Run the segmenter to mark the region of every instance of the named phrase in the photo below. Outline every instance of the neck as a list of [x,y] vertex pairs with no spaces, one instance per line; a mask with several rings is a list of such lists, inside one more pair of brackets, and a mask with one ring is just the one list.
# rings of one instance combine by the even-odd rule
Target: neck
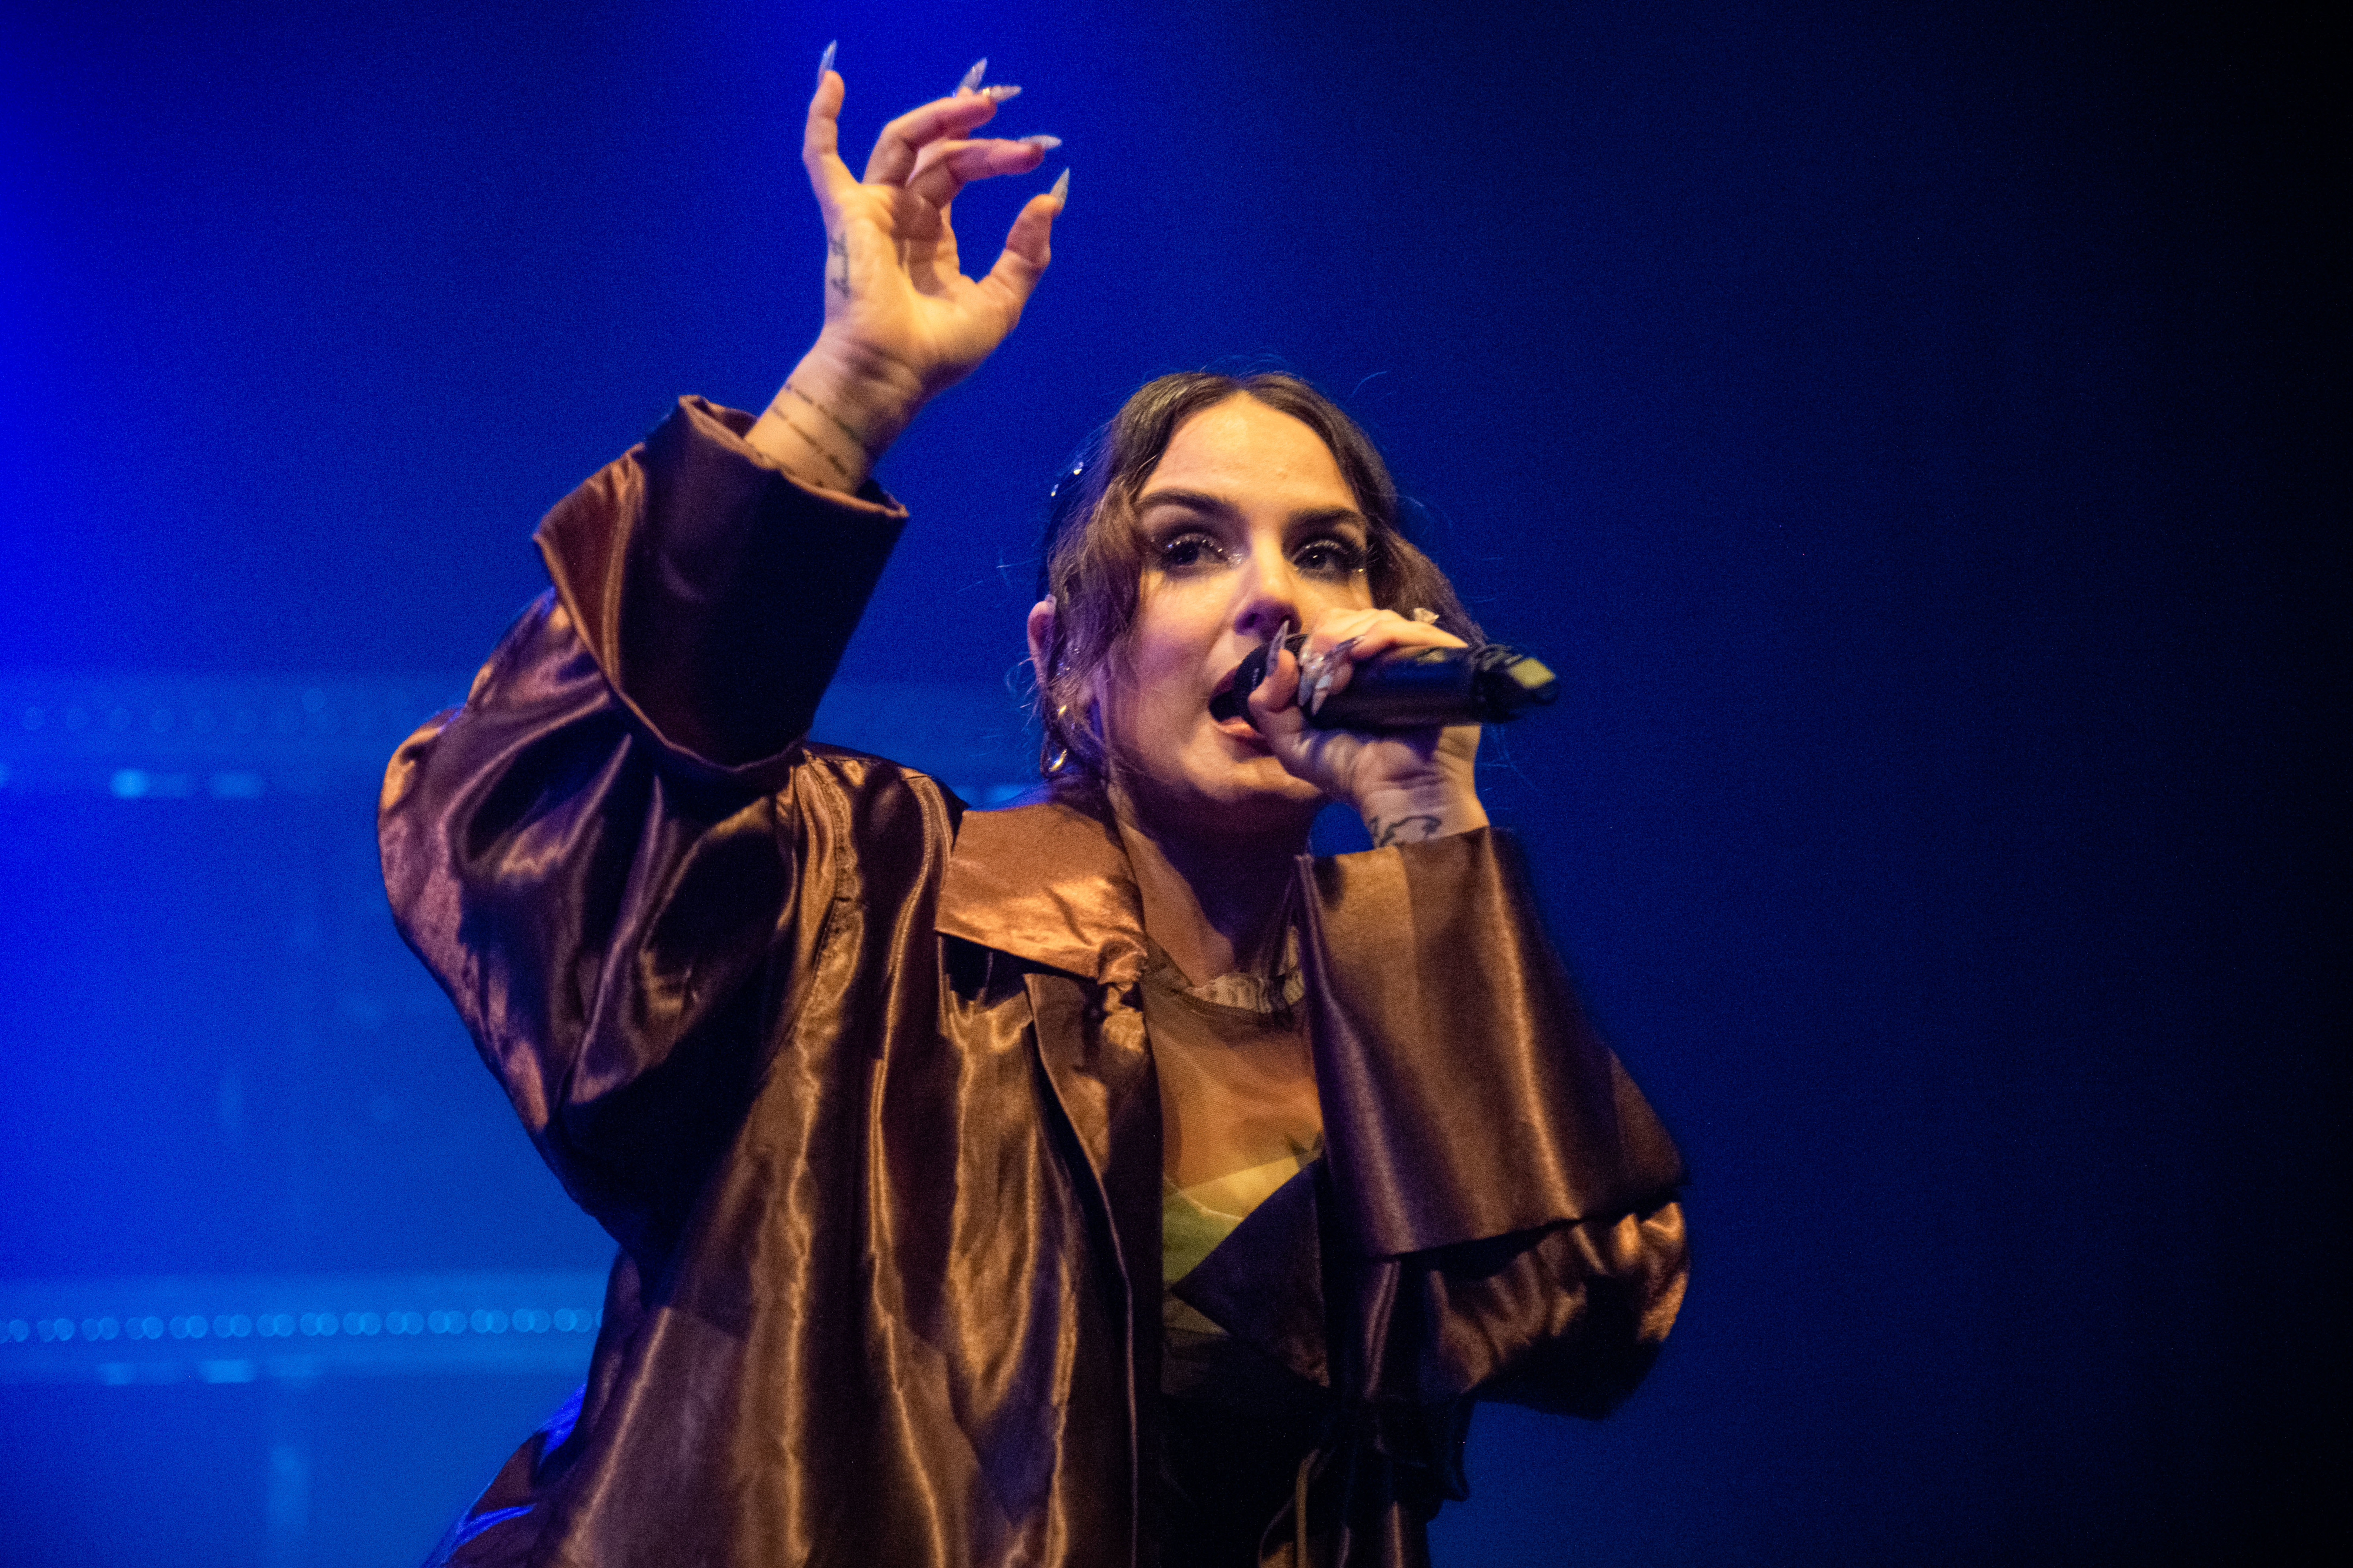
[[1215,837],[1171,830],[1138,816],[1124,800],[1114,805],[1115,820],[1137,884],[1145,931],[1193,984],[1236,970],[1263,970],[1277,943],[1295,856],[1305,847],[1305,826],[1254,837]]

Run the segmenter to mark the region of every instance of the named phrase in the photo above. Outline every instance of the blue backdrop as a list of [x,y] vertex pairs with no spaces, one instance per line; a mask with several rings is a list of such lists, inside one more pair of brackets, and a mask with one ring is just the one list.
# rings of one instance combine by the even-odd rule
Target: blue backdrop
[[1477,616],[1565,669],[1565,703],[1488,749],[1490,800],[1530,845],[1552,921],[1610,1037],[1687,1150],[1698,1258],[1686,1316],[1651,1384],[1599,1426],[1485,1411],[1472,1440],[1472,1500],[1438,1521],[1441,1563],[2262,1562],[2343,1475],[2343,1365],[2326,1287],[2342,1245],[2337,816],[2344,780],[2339,352],[2316,39],[2258,15],[2015,4],[1293,5],[416,3],[383,9],[94,3],[0,16],[0,361],[12,458],[0,505],[0,1561],[408,1563],[577,1374],[607,1245],[539,1169],[438,994],[397,946],[373,881],[372,773],[543,584],[525,535],[543,510],[691,391],[756,408],[813,334],[821,249],[797,147],[818,51],[839,36],[849,145],[983,56],[1027,89],[1000,123],[1066,139],[1044,172],[958,203],[967,249],[990,255],[1021,195],[1073,169],[1054,266],[1017,336],[883,463],[914,519],[842,672],[965,784],[1008,783],[1024,744],[1001,681],[1018,656],[1042,493],[1060,458],[1144,376],[1236,355],[1273,356],[1335,392],[1380,438]]

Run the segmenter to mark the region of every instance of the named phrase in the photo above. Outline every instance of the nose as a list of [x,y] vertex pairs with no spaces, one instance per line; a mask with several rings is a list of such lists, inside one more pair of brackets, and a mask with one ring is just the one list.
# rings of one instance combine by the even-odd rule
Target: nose
[[1286,622],[1297,626],[1302,619],[1298,581],[1290,563],[1280,551],[1254,551],[1242,580],[1235,618],[1235,631],[1245,639],[1263,642]]

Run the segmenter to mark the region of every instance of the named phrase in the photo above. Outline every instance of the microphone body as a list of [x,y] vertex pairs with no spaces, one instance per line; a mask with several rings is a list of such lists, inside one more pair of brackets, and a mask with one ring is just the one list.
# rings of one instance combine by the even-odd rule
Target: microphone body
[[[1398,651],[1354,668],[1345,689],[1332,694],[1306,718],[1310,727],[1369,731],[1420,729],[1441,725],[1509,721],[1533,706],[1549,705],[1557,696],[1557,682],[1552,672],[1533,657],[1505,645],[1491,643],[1473,648],[1437,647]],[[1247,715],[1246,697],[1264,677],[1272,644],[1246,656],[1229,689],[1211,704],[1213,716]],[[1303,634],[1293,634],[1284,643],[1295,655],[1306,641]]]

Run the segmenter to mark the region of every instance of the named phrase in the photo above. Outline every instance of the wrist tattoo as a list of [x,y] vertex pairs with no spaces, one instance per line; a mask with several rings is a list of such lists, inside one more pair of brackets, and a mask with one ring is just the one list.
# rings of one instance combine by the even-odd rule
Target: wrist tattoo
[[839,416],[831,408],[816,401],[787,380],[783,389],[817,412],[858,447],[859,450],[871,458],[871,453],[865,441],[856,429]]
[[846,299],[851,292],[849,279],[849,258],[845,236],[828,233],[827,241],[828,256],[826,274],[828,286]]
[[786,426],[801,438],[803,444],[815,452],[835,473],[845,486],[855,488],[856,477],[826,446],[784,411],[772,405],[772,410]]
[[1366,824],[1376,848],[1399,844],[1423,841],[1438,836],[1441,819],[1437,815],[1412,815],[1391,819],[1373,818]]

